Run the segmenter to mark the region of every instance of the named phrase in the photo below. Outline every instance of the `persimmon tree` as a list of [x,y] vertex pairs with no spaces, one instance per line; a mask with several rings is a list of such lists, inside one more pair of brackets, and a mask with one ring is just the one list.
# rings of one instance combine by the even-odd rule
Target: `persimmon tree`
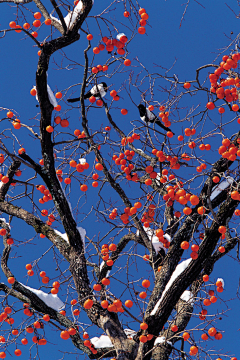
[[[217,322],[219,314],[213,307],[224,291],[224,278],[215,279],[211,275],[215,264],[229,254],[237,259],[239,202],[239,179],[240,133],[230,126],[238,122],[239,105],[238,46],[231,44],[220,61],[203,65],[193,74],[185,75],[193,80],[178,79],[172,72],[149,72],[141,62],[140,55],[133,60],[134,41],[141,42],[148,25],[147,8],[141,8],[137,1],[112,1],[101,14],[92,16],[93,0],[69,1],[5,1],[12,7],[15,18],[9,20],[9,27],[1,30],[2,39],[15,33],[14,42],[21,36],[38,49],[35,83],[32,89],[22,89],[26,94],[26,103],[36,98],[37,107],[31,102],[35,114],[30,123],[21,119],[25,116],[13,108],[1,107],[0,160],[1,164],[0,209],[3,217],[0,221],[3,246],[1,262],[2,276],[0,285],[2,302],[0,347],[0,358],[30,353],[30,358],[41,357],[40,344],[51,348],[51,339],[56,336],[69,342],[58,345],[63,357],[72,353],[71,340],[76,350],[75,354],[92,359],[183,359],[197,355],[203,358],[217,358],[217,350],[212,354],[212,338],[216,349],[224,331]],[[53,65],[60,71],[78,69],[81,74],[81,81],[52,91],[48,84]],[[139,102],[149,111],[146,116],[155,113],[157,117],[144,121],[127,118],[130,105],[139,119]],[[15,227],[29,230],[29,238],[22,239],[21,231],[13,237]],[[75,43],[79,45],[73,60],[68,56],[68,48]],[[186,96],[192,102],[187,113],[180,108]],[[199,93],[204,94],[206,106],[195,106]],[[91,35],[92,24],[98,25],[98,37]],[[103,82],[107,84],[106,92],[95,93]],[[191,327],[191,318],[197,314],[197,327]],[[236,359],[226,348],[224,357]],[[218,137],[213,147],[209,142],[214,135]],[[112,12],[122,14],[113,21]],[[157,126],[159,120],[169,131]],[[215,120],[214,116],[221,116],[221,124]],[[67,101],[79,97],[77,102]],[[19,268],[26,269],[25,276]],[[85,96],[91,88],[91,96]],[[93,238],[87,235],[94,231]]]

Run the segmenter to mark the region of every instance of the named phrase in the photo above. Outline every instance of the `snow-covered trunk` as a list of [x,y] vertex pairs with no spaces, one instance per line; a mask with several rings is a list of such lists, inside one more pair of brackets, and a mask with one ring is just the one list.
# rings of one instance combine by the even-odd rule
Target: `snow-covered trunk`
[[112,314],[111,317],[107,315],[102,314],[99,319],[98,323],[100,327],[104,330],[110,339],[112,343],[117,354],[117,359],[120,360],[133,360],[136,358],[137,344],[132,340],[128,339],[126,335],[122,329],[121,325],[116,315]]

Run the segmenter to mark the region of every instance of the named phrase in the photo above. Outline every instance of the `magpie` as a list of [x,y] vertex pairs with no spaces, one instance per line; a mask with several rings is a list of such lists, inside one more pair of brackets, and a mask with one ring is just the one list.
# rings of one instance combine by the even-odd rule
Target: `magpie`
[[148,123],[155,123],[163,129],[167,131],[171,131],[171,130],[162,124],[158,119],[154,113],[153,113],[142,104],[139,104],[138,107],[140,115],[140,118],[143,122]]
[[[84,99],[87,99],[93,96],[97,98],[102,98],[106,95],[107,91],[107,85],[105,82],[101,82],[100,84],[94,86],[84,95]],[[67,101],[71,103],[75,102],[80,101],[80,97],[76,98],[68,99]]]

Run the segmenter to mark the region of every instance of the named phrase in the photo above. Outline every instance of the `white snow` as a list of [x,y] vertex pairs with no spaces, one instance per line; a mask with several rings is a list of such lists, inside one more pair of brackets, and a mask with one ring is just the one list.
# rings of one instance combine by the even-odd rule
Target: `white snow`
[[85,249],[85,242],[86,230],[85,229],[81,227],[77,227],[78,230],[80,234],[83,244],[83,248]]
[[[162,242],[160,242],[158,238],[155,234],[155,230],[154,230],[150,228],[143,227],[149,239],[152,243],[152,245],[154,249],[156,252],[157,253],[159,252],[161,248],[164,249],[165,252],[167,250],[164,247]],[[137,230],[136,235],[139,236],[139,230]]]
[[[82,8],[82,1],[78,1],[80,2],[75,6],[74,10],[68,13],[64,18],[65,23],[67,27],[67,28],[71,28],[71,27],[75,21],[77,17],[81,12]],[[61,24],[60,20],[56,18],[51,15],[50,16],[53,20],[57,21]],[[92,1],[93,3],[95,2],[93,1]]]
[[96,349],[100,348],[109,347],[113,347],[113,345],[110,339],[107,335],[102,335],[98,338],[99,337],[95,337],[90,339],[91,343],[95,346]]
[[194,305],[194,296],[192,292],[188,290],[185,290],[181,296],[181,298],[180,296],[181,300],[186,301],[184,302],[189,302],[190,305]]
[[[78,232],[79,231],[81,238],[83,242],[83,246],[85,249],[85,241],[86,231],[85,229],[81,227],[77,227]],[[62,233],[59,231],[55,229],[54,230],[57,234],[57,235],[61,236],[69,245],[69,242],[68,237],[66,233]]]
[[[9,223],[8,224],[5,218],[0,218],[0,220],[6,224],[6,226],[7,224],[10,230],[11,228],[11,227]],[[1,185],[4,183],[0,184],[0,189],[1,187]]]
[[126,34],[124,33],[120,33],[116,35],[116,39],[120,41],[121,41],[122,36],[123,37],[126,37],[127,38]]
[[129,337],[133,338],[137,333],[137,332],[131,329],[126,328],[125,330],[124,328],[124,331],[127,336],[128,337]]
[[50,17],[51,19],[56,21],[60,23],[61,24],[60,20],[50,14]]
[[211,201],[219,195],[219,193],[231,185],[234,181],[234,180],[231,176],[227,176],[225,180],[219,184],[215,186],[212,190],[212,192],[210,198]]
[[[159,185],[160,183],[161,175],[158,171],[156,179],[154,180],[158,181]],[[167,182],[168,180],[168,176],[166,175],[162,176],[166,179]]]
[[54,94],[51,89],[49,85],[47,85],[47,90],[50,103],[55,107],[57,107],[58,104]]
[[[57,101],[49,85],[47,83],[47,90],[50,103],[55,107],[58,105]],[[36,92],[36,99],[39,103],[38,97],[38,94]],[[36,86],[33,86],[33,87],[37,92]]]
[[222,278],[218,278],[217,281],[221,281],[222,283],[222,284],[223,289],[225,284],[223,279]]
[[70,202],[69,202],[66,194],[64,189],[63,188],[62,183],[59,181],[61,187],[67,201],[71,212],[73,218],[73,216],[72,207]]
[[[105,263],[103,260],[100,265],[100,271],[101,271]],[[110,273],[110,270],[108,270],[106,276],[107,277],[109,277]]]
[[[109,347],[113,347],[113,345],[110,339],[107,335],[102,335],[99,337],[94,337],[90,339],[91,343],[95,346],[96,349],[100,348]],[[132,337],[136,335],[136,332],[130,329],[124,329],[124,331],[127,336],[132,338]]]
[[23,286],[27,289],[34,293],[36,295],[48,306],[57,311],[59,311],[65,307],[64,303],[62,302],[56,294],[48,294],[42,291],[43,290],[38,290],[22,284],[20,283]]
[[158,344],[162,344],[166,342],[170,345],[172,346],[172,342],[168,341],[165,340],[167,339],[163,336],[158,336],[160,337],[157,337],[154,343],[154,347],[155,346]]
[[170,235],[166,233],[166,234],[163,235],[164,238],[168,240],[169,243],[170,241],[171,243],[172,239]]
[[79,161],[80,164],[83,165],[86,163],[86,159],[84,158],[80,158]]
[[154,308],[151,313],[151,315],[155,315],[158,309],[161,302],[167,291],[175,280],[188,266],[192,260],[191,258],[190,258],[186,260],[177,265],[177,266],[173,273],[164,290],[161,297],[157,302]]
[[59,231],[55,229],[54,230],[56,234],[57,232],[57,236],[58,235],[62,238],[69,244],[69,241],[66,233],[62,233]]

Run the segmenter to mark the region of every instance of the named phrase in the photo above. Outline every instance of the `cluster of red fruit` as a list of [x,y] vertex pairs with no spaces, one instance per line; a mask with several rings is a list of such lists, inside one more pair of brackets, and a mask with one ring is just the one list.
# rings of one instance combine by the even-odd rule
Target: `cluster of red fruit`
[[[53,282],[51,292],[53,294],[57,294],[59,290],[60,284],[58,281],[54,281],[56,282]],[[49,280],[49,277],[46,276],[46,272],[45,271],[41,271],[40,274],[39,274],[42,279],[42,283],[47,284],[48,284]],[[33,276],[34,275],[34,271],[32,269],[32,265],[30,264],[26,264],[26,269],[28,270],[28,274],[29,276]],[[26,315],[30,315],[28,314],[26,313]]]
[[[227,138],[226,138],[222,140],[222,146],[219,147],[218,151],[220,155],[224,158],[226,158],[231,161],[235,161],[238,155],[239,157],[240,155],[240,148],[236,146]],[[240,144],[240,139],[237,139],[238,144]]]
[[107,266],[111,266],[113,265],[113,261],[111,260],[109,260],[109,251],[116,251],[117,247],[116,245],[112,243],[113,244],[107,245],[109,244],[103,244],[102,247],[101,252],[102,258],[106,263]]
[[[27,22],[22,25],[22,26],[18,24],[18,26],[15,21],[11,21],[9,24],[9,26],[11,29],[15,29],[16,32],[19,33],[22,31],[22,28],[26,30],[27,32],[31,27],[31,25],[28,23]],[[37,28],[39,28],[41,25],[41,21],[39,20],[41,17],[42,16],[40,12],[36,12],[35,14],[34,12],[34,18],[37,19],[33,21],[32,26]],[[45,25],[51,25],[52,22],[49,18],[44,20]],[[34,32],[31,32],[31,37],[32,35],[35,39],[36,38],[38,37],[38,33],[36,31],[32,31]]]
[[38,190],[44,195],[43,198],[40,198],[39,201],[40,204],[43,204],[53,199],[52,198],[52,197],[49,190],[43,185],[37,185],[36,188]]
[[142,35],[145,34],[146,31],[145,27],[147,23],[148,18],[149,20],[149,15],[147,14],[145,9],[144,8],[140,8],[139,10],[139,14],[141,17],[140,22],[139,20],[140,27],[138,29],[138,33]]
[[[131,161],[135,153],[133,150],[125,150],[125,152],[123,153],[119,153],[119,155],[113,155],[112,159],[113,159],[116,165],[121,166],[121,170],[126,174],[126,179],[129,180],[130,180],[135,182],[139,180],[138,175],[137,173],[131,173],[134,168],[134,165],[131,163],[130,162],[127,166],[127,161]],[[133,134],[130,140],[132,142],[137,139],[139,139],[139,138],[138,134]]]
[[[196,259],[198,258],[198,254],[199,246],[197,244],[193,244],[191,247],[192,253],[191,252],[190,256],[192,259]],[[180,246],[183,250],[187,250],[189,247],[189,243],[187,241],[183,241]]]
[[83,335],[83,339],[85,339],[84,344],[85,346],[89,348],[89,349],[93,354],[97,354],[97,351],[94,346],[89,339],[89,336],[87,332],[84,332]]
[[[221,99],[225,99],[229,103],[238,100],[237,88],[240,88],[240,79],[237,77],[234,78],[229,76],[228,70],[232,69],[236,69],[238,65],[238,61],[240,60],[240,53],[236,53],[230,56],[225,55],[222,57],[222,61],[217,69],[213,73],[209,75],[209,77],[211,84],[211,89],[210,87],[211,92],[216,94],[217,98]],[[214,110],[215,106],[213,102],[209,102],[206,107],[210,110]],[[236,104],[232,104],[232,111],[238,111],[240,107]],[[229,77],[225,79],[219,77],[224,73],[225,69],[227,72]],[[223,114],[226,110],[222,107],[219,108],[219,113]],[[225,89],[228,85],[230,88]],[[220,79],[220,83],[219,80]]]
[[[21,123],[20,119],[15,118],[13,122],[12,123],[13,127],[18,130],[19,129],[21,128]],[[7,118],[12,119],[14,115],[12,111],[8,111],[7,114]]]
[[[121,145],[125,146],[129,143],[133,143],[135,141],[133,140],[138,140],[140,139],[140,135],[135,133],[133,133],[132,136],[124,137],[123,137],[121,141]],[[126,109],[121,109],[124,110]]]
[[172,157],[171,155],[165,155],[163,151],[159,150],[158,150],[154,148],[152,151],[152,154],[157,156],[158,157],[158,161],[161,162],[170,162],[170,169],[174,169],[176,170],[180,169],[180,164],[178,162],[178,157],[176,156]]

